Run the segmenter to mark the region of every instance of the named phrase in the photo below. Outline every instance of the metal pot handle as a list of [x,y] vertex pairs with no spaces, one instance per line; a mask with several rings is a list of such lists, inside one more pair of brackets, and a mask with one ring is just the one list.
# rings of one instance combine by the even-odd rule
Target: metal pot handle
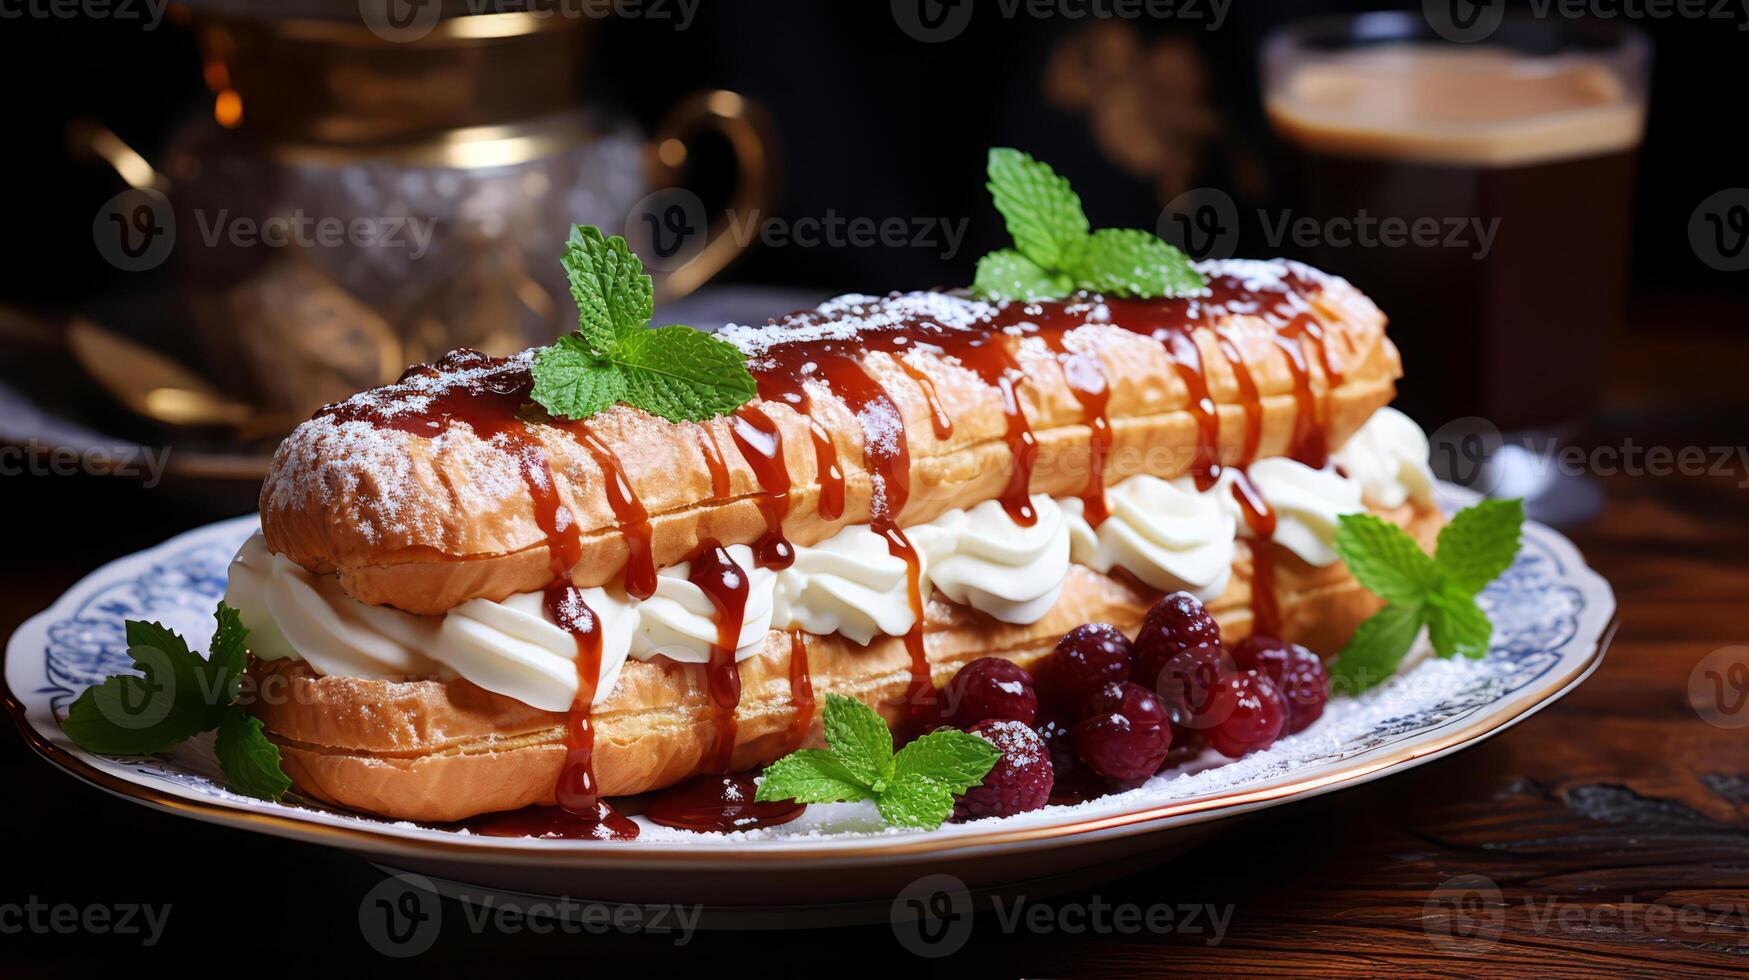
[[[757,216],[770,206],[775,183],[773,152],[776,145],[768,114],[762,106],[731,90],[713,90],[695,93],[682,100],[664,118],[649,146],[650,182],[656,189],[628,219],[626,233],[651,267],[658,301],[671,301],[691,293],[723,269],[752,242],[731,234],[733,222],[726,215]],[[722,220],[710,221],[692,193],[683,189],[689,161],[694,155],[689,141],[706,132],[716,132],[726,139],[738,163],[737,183]],[[658,239],[666,231],[680,234],[663,249]],[[660,227],[666,219],[679,220],[682,229]],[[699,228],[683,227],[695,222],[704,224]]]

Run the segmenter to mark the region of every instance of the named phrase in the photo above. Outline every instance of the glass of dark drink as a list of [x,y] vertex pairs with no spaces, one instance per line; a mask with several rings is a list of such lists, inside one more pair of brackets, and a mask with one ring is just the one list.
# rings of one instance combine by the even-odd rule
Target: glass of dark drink
[[1416,380],[1404,393],[1404,407],[1429,429],[1471,416],[1498,431],[1554,430],[1593,409],[1606,341],[1622,326],[1635,160],[1643,129],[1650,45],[1639,32],[1615,22],[1507,19],[1485,39],[1463,44],[1445,40],[1422,16],[1386,13],[1307,20],[1279,30],[1264,43],[1265,108],[1280,151],[1283,251],[1356,282],[1391,316],[1392,334]]

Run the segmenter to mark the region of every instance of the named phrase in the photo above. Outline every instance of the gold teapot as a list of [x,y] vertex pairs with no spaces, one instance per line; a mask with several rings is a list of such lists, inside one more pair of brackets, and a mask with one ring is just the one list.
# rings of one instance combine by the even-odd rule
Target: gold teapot
[[581,103],[575,93],[595,22],[584,16],[532,11],[433,18],[422,30],[386,29],[366,0],[349,17],[272,19],[211,9],[171,8],[198,38],[212,111],[177,130],[160,166],[147,161],[100,124],[81,122],[73,126],[74,146],[109,163],[127,186],[93,224],[99,250],[126,269],[168,262],[210,375],[229,396],[273,415],[295,415],[394,377],[405,365],[462,345],[500,354],[549,340],[575,323],[559,257],[571,223],[592,224],[627,236],[651,269],[660,302],[686,295],[716,274],[744,248],[684,185],[689,172],[712,151],[736,169],[725,214],[763,211],[772,191],[771,135],[764,111],[733,91],[704,91],[682,99],[648,138],[626,121]]

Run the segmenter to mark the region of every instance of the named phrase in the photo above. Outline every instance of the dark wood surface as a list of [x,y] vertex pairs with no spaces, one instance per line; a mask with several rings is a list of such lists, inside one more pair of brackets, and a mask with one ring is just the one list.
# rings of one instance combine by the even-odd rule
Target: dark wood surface
[[[681,947],[663,936],[473,933],[448,915],[434,948],[404,965],[423,972],[495,975],[547,965],[582,972],[684,969],[716,974],[1146,975],[1163,972],[1360,974],[1516,972],[1662,975],[1749,968],[1749,728],[1732,730],[1704,722],[1688,699],[1690,674],[1708,653],[1749,638],[1749,494],[1741,464],[1726,477],[1617,476],[1606,480],[1607,510],[1571,535],[1618,592],[1621,626],[1603,668],[1565,700],[1485,744],[1403,775],[1235,822],[1202,848],[1156,868],[1038,903],[1056,910],[1111,905],[1211,906],[1228,922],[1224,932],[1134,934],[1006,931],[993,913],[978,915],[965,949],[945,960],[921,960],[904,951],[887,925],[768,934],[701,932]],[[0,895],[0,962],[13,975],[156,961],[168,969],[221,956],[239,966],[322,960],[375,970],[400,964],[378,958],[360,935],[359,904],[384,873],[349,854],[208,826],[147,810],[83,786],[36,759],[10,730],[0,737],[6,793]],[[174,487],[147,489],[113,479],[0,477],[11,532],[0,578],[0,635],[103,561],[215,517]],[[5,908],[33,901],[55,904],[169,903],[166,931],[154,948],[115,934],[13,932]],[[1743,436],[1681,419],[1631,433],[1639,445],[1741,445]],[[1478,875],[1498,889],[1497,903],[1471,902],[1452,943],[1441,931],[1455,898]],[[1619,430],[1596,438],[1606,445],[1629,437]]]

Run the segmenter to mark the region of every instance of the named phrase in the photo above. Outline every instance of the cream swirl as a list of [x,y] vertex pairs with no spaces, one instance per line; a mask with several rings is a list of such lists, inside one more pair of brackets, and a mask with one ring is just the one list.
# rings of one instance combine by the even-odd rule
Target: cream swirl
[[[1245,471],[1265,503],[1275,514],[1276,526],[1272,541],[1286,548],[1311,565],[1323,567],[1334,564],[1339,558],[1333,548],[1338,518],[1343,514],[1364,511],[1359,483],[1345,478],[1332,470],[1316,470],[1290,458],[1270,458],[1253,462]],[[1236,518],[1239,531],[1249,537],[1251,533],[1230,490],[1232,476],[1226,476],[1219,487],[1221,504]]]
[[794,546],[795,560],[790,567],[777,573],[772,623],[776,628],[798,628],[816,635],[841,634],[858,644],[867,645],[876,635],[904,635],[916,622],[907,595],[907,562],[891,554],[886,540],[865,524],[845,528],[816,546]]
[[375,678],[442,675],[441,665],[421,652],[431,649],[437,633],[437,620],[358,602],[345,594],[334,576],[316,576],[291,560],[270,551],[259,531],[245,543],[231,563],[225,598],[250,631],[249,646],[254,655],[264,660],[305,659],[320,674]]
[[921,557],[924,579],[951,601],[973,607],[1001,621],[1026,625],[1041,620],[1056,602],[1068,572],[1070,557],[1069,529],[1060,506],[1046,495],[1034,495],[1031,499],[1038,520],[1030,527],[1019,526],[996,500],[986,501],[966,510],[955,509],[926,524],[905,530]]
[[1419,508],[1430,508],[1433,498],[1433,476],[1428,462],[1430,449],[1427,437],[1413,420],[1396,409],[1385,407],[1379,409],[1331,458],[1347,476],[1359,483],[1365,500],[1377,507],[1391,509],[1412,501]]
[[[477,686],[547,711],[566,711],[578,690],[576,639],[547,616],[543,592],[516,594],[500,602],[475,598],[442,616],[420,616],[360,602],[345,594],[332,576],[315,576],[285,557],[270,553],[259,533],[247,540],[231,565],[226,597],[250,632],[250,651],[261,659],[303,659],[319,674],[369,678],[419,677],[464,678]],[[594,587],[578,591],[601,625],[601,658],[594,701],[599,704],[613,688],[628,653],[638,616],[635,605],[622,594]]]
[[1229,581],[1235,549],[1236,518],[1221,502],[1224,485],[1199,493],[1189,477],[1171,481],[1140,474],[1106,489],[1109,516],[1095,530],[1084,517],[1084,502],[1077,497],[1060,500],[1070,531],[1072,561],[1106,574],[1116,568],[1126,569],[1149,586],[1164,592],[1185,590],[1206,601],[1223,593]]
[[[688,579],[691,563],[683,563],[659,571],[656,592],[638,605],[639,619],[630,654],[643,661],[661,655],[683,663],[707,663],[718,636],[718,610],[709,595]],[[747,577],[747,595],[737,641],[736,662],[752,657],[761,649],[772,624],[776,575],[771,570],[757,567],[750,547],[736,544],[726,550]]]
[[[565,711],[574,703],[578,692],[577,637],[556,624],[547,613],[544,593],[521,593],[499,601],[472,599],[442,616],[433,658],[479,687],[520,700],[544,711]],[[592,703],[600,704],[613,689],[627,657],[639,617],[634,603],[623,594],[598,587],[577,590],[594,615],[601,631],[600,660]]]

